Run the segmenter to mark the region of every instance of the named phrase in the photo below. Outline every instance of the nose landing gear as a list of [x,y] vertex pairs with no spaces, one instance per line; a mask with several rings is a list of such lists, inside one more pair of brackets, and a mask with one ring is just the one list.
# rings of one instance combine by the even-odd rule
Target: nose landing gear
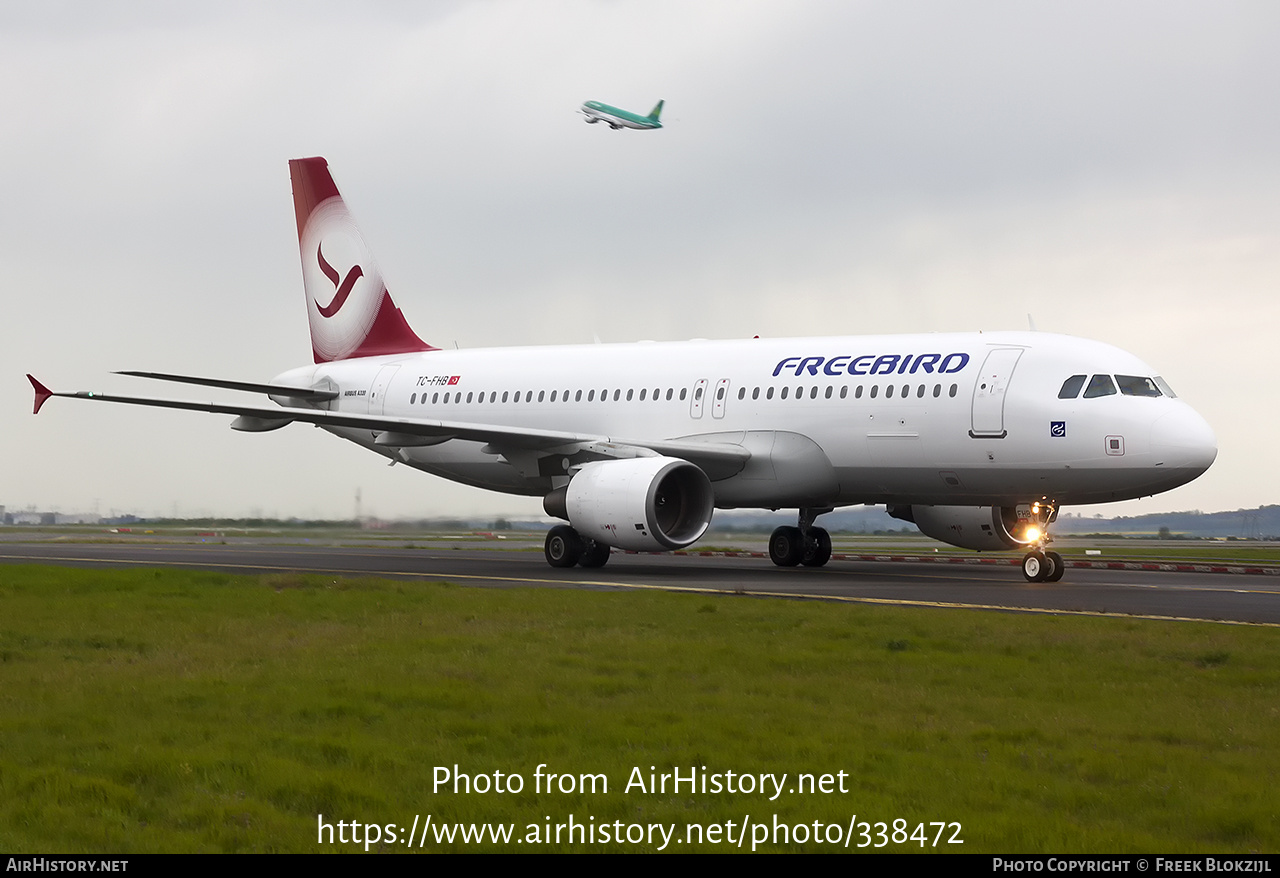
[[1061,555],[1055,552],[1045,552],[1036,550],[1027,554],[1022,561],[1022,571],[1025,578],[1032,582],[1055,582],[1060,580],[1064,574],[1065,564]]
[[1022,560],[1022,571],[1025,579],[1030,582],[1058,582],[1065,571],[1065,562],[1059,553],[1045,550],[1051,539],[1048,533],[1048,527],[1056,518],[1057,508],[1053,503],[1042,501],[1031,505],[1027,525],[1028,531],[1034,531],[1036,537],[1031,544],[1033,548]]

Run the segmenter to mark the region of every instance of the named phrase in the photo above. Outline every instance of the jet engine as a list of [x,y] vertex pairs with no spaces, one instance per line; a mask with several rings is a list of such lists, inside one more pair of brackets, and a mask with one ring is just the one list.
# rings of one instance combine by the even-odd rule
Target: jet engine
[[582,537],[615,547],[640,551],[659,551],[683,548],[701,537],[709,525],[714,508],[714,496],[709,479],[700,468],[684,460],[659,456],[585,463],[566,486],[547,495],[543,504],[548,514],[568,520]]
[[1005,507],[938,506],[912,505],[908,506],[891,506],[886,510],[894,518],[915,523],[921,532],[931,538],[963,548],[984,551],[1024,548],[1037,542],[1044,528],[1029,506]]

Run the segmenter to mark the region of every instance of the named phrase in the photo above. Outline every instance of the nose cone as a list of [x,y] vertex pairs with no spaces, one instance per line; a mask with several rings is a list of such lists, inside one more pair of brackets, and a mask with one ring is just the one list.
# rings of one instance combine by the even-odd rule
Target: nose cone
[[1206,421],[1185,403],[1175,410],[1161,416],[1153,426],[1152,439],[1153,449],[1158,456],[1162,456],[1165,466],[1181,471],[1186,474],[1186,481],[1192,480],[1207,470],[1215,460],[1217,452],[1216,437]]

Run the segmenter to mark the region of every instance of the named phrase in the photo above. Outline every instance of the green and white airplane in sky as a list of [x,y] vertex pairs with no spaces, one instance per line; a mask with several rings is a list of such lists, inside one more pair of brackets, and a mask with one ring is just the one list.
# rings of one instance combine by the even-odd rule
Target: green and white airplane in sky
[[603,121],[609,124],[612,129],[617,130],[623,127],[638,129],[657,129],[662,127],[659,117],[665,101],[660,100],[648,116],[643,116],[595,101],[586,101],[579,110],[586,116],[586,123],[593,124]]

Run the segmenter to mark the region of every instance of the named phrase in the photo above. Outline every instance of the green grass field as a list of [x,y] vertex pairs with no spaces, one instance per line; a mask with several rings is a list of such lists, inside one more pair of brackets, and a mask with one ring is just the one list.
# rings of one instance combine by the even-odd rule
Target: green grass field
[[[847,825],[858,822],[960,823],[961,852],[1244,852],[1280,850],[1280,641],[1275,628],[896,608],[723,596],[504,589],[307,576],[244,577],[200,572],[0,567],[0,849],[15,852],[289,851],[364,850],[364,844],[317,845],[318,819],[398,826],[402,838],[412,821],[513,823],[518,837],[556,822],[674,824],[681,839],[688,823],[769,822]],[[705,766],[708,773],[780,773],[847,774],[847,792],[721,793],[624,791],[634,767],[646,776]],[[434,792],[437,765],[474,774],[519,773],[526,784],[520,793]],[[609,792],[534,792],[538,765],[556,773],[605,775]],[[432,838],[425,850],[653,850],[658,844],[438,845]],[[832,845],[790,840],[760,849],[830,851]],[[889,842],[888,850],[921,850],[917,842]]]

